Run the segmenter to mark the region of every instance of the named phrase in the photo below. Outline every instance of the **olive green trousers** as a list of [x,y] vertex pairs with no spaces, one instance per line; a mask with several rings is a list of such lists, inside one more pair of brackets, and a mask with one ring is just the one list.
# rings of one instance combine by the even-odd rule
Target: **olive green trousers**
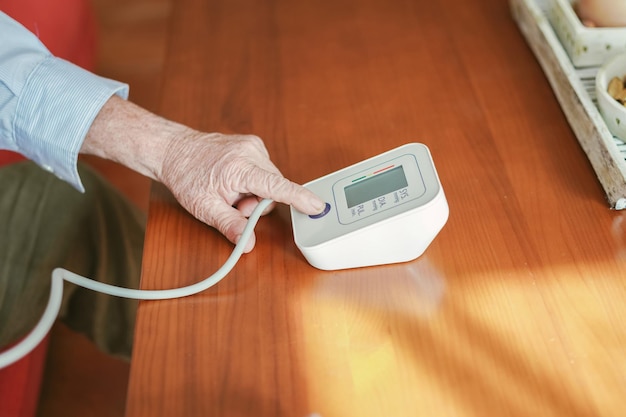
[[[101,177],[85,165],[79,164],[79,172],[87,192],[83,194],[30,162],[22,162],[0,167],[0,349],[26,335],[39,320],[48,302],[51,274],[54,268],[61,267],[89,278],[119,286],[138,288],[139,282],[145,223],[144,215]],[[65,282],[64,295],[59,318],[72,329],[86,335],[104,352],[117,356],[130,358],[137,301],[104,295]]]

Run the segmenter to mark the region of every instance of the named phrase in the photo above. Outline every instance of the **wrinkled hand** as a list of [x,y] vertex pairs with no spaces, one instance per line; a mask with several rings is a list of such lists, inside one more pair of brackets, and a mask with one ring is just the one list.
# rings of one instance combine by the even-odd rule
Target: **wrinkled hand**
[[[166,185],[185,209],[201,221],[216,228],[234,244],[238,241],[247,223],[247,219],[261,199],[265,198],[291,205],[305,214],[316,214],[322,211],[325,203],[308,190],[284,178],[270,160],[263,142],[257,136],[210,134],[203,133],[156,115],[128,101],[113,95],[104,105],[93,122],[81,147],[81,152],[95,155],[118,162],[150,178],[160,181]],[[252,235],[245,249],[248,253],[254,247],[255,239]]]
[[[307,214],[315,214],[321,212],[325,204],[310,191],[284,178],[279,171],[270,160],[268,152],[260,138],[250,135],[226,135],[195,132],[179,139],[171,144],[163,162],[160,179],[172,192],[182,206],[198,219],[217,229],[233,243],[238,241],[250,215],[260,200],[266,198],[293,206],[298,210]],[[251,236],[244,252],[252,251],[255,243],[255,237]]]

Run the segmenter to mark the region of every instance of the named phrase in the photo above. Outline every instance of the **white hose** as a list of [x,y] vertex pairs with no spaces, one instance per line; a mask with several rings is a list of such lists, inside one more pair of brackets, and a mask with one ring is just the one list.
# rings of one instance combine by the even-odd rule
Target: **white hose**
[[264,198],[257,206],[249,218],[246,226],[239,240],[228,259],[214,274],[199,282],[185,287],[160,290],[142,290],[119,287],[92,280],[61,268],[56,268],[52,274],[50,295],[48,304],[39,322],[24,339],[9,349],[0,354],[0,369],[8,366],[23,358],[39,345],[49,332],[57,317],[62,301],[64,280],[85,288],[106,294],[121,297],[142,300],[160,300],[184,297],[201,292],[216,284],[226,276],[233,268],[243,253],[245,247],[262,213],[273,201]]

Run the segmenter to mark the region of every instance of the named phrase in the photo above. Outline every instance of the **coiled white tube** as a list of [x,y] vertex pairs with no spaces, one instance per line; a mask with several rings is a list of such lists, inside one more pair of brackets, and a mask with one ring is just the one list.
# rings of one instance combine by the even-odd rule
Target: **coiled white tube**
[[228,259],[214,274],[199,282],[185,287],[160,290],[142,290],[119,287],[92,280],[58,267],[52,272],[50,296],[48,304],[40,320],[30,333],[17,344],[0,354],[0,369],[8,366],[23,358],[35,348],[46,336],[55,322],[61,305],[63,293],[63,280],[71,282],[82,287],[106,294],[126,298],[142,300],[160,300],[184,297],[201,292],[216,284],[226,276],[233,268],[243,253],[245,247],[263,211],[271,204],[272,200],[264,199],[257,206],[249,218],[246,226],[239,240]]

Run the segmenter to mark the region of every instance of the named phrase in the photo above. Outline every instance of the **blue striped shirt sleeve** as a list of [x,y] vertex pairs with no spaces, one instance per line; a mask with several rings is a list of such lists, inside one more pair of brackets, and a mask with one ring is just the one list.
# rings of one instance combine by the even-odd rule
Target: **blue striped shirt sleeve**
[[53,56],[33,34],[0,11],[0,148],[19,152],[81,191],[85,191],[77,170],[78,153],[93,121],[105,102],[114,94],[128,98],[128,85],[97,76],[69,62]]

